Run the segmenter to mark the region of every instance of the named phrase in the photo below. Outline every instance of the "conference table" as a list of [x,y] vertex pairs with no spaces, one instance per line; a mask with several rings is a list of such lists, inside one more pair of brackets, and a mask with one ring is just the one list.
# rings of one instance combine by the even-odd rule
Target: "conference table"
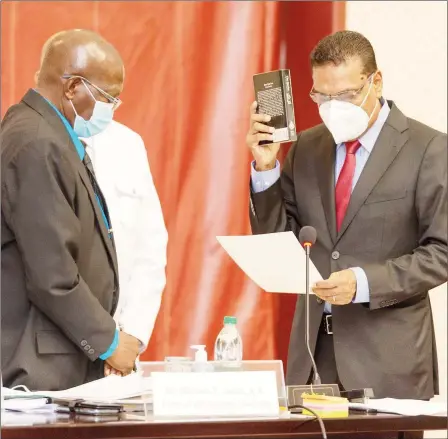
[[[306,438],[322,438],[319,424],[314,418],[294,417],[287,419],[227,420],[187,421],[183,420],[173,421],[152,420],[141,416],[123,414],[120,419],[109,421],[102,420],[96,422],[88,418],[81,419],[73,416],[57,419],[50,419],[39,425],[2,425],[1,439],[141,439],[145,438],[158,439],[166,438],[175,439],[197,438],[202,439],[248,439],[263,438],[267,439]],[[431,430],[447,430],[447,417],[423,416],[402,416],[379,414],[352,414],[346,419],[324,419],[324,424],[329,438],[350,439],[371,439],[376,438],[399,439],[412,438],[416,431]]]

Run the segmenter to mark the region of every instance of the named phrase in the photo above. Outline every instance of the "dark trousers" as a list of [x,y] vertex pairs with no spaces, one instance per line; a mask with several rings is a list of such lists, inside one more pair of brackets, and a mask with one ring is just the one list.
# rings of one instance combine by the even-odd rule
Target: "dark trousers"
[[[333,335],[325,334],[321,327],[317,342],[314,356],[322,384],[338,384],[341,390],[345,390],[344,389],[339,379],[335,357],[333,339]],[[357,438],[362,439],[423,439],[424,432],[416,431],[414,432],[410,432],[395,434],[380,433],[373,436],[370,433],[365,436],[360,435],[347,437],[343,436],[336,436],[340,439],[353,439]],[[312,376],[312,371],[311,373],[309,383],[311,382]]]
[[335,357],[333,341],[333,336],[326,334],[322,331],[321,331],[318,336],[314,357],[316,362],[317,369],[321,378],[322,384],[338,384],[341,390],[345,390],[340,382],[337,369]]

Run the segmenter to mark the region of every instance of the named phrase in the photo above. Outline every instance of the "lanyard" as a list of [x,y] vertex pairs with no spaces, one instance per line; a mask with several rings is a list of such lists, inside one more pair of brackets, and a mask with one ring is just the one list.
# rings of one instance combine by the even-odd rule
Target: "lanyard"
[[[57,114],[63,123],[71,139],[74,144],[79,157],[82,163],[84,161],[85,153],[86,155],[85,149],[82,143],[67,120],[60,112],[51,102],[46,99],[48,103],[54,110]],[[98,194],[94,188],[96,199],[101,212],[104,223],[108,232],[109,238],[111,238],[112,234],[109,222],[104,210],[103,204]]]

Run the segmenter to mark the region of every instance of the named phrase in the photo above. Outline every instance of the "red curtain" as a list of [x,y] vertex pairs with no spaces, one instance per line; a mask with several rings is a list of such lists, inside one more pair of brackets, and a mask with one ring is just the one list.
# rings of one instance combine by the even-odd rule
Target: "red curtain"
[[253,99],[252,74],[285,66],[291,69],[297,121],[301,129],[317,123],[317,114],[307,95],[311,84],[307,55],[318,39],[332,31],[339,9],[331,2],[109,2],[13,2],[1,3],[2,77],[1,113],[18,100],[33,83],[33,75],[38,68],[41,46],[50,35],[63,29],[85,28],[97,31],[114,44],[122,55],[126,66],[126,78],[122,105],[116,115],[116,119],[138,132],[144,138],[155,183],[161,200],[169,235],[167,285],[157,323],[145,359],[163,359],[164,355],[189,355],[189,344],[206,344],[210,355],[224,315],[236,315],[243,338],[245,359],[285,358],[295,298],[274,296],[261,292],[227,257],[215,239],[216,234],[250,234],[248,215],[248,194],[250,154],[245,146],[245,136],[248,126],[248,106]]

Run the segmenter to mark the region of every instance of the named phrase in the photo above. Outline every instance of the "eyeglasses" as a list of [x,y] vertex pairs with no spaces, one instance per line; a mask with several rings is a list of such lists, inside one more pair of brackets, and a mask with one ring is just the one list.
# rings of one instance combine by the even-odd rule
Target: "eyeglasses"
[[312,100],[319,105],[320,105],[333,99],[345,102],[353,102],[355,99],[362,91],[372,78],[373,78],[374,74],[373,74],[368,77],[366,81],[361,87],[357,89],[347,90],[342,91],[334,95],[328,95],[324,94],[314,91],[314,86],[311,90],[309,94]]
[[105,98],[111,103],[113,104],[113,110],[115,111],[122,103],[122,101],[118,98],[112,96],[82,76],[78,75],[74,75],[66,74],[62,76],[63,79],[78,78],[80,79],[92,87],[96,90]]

